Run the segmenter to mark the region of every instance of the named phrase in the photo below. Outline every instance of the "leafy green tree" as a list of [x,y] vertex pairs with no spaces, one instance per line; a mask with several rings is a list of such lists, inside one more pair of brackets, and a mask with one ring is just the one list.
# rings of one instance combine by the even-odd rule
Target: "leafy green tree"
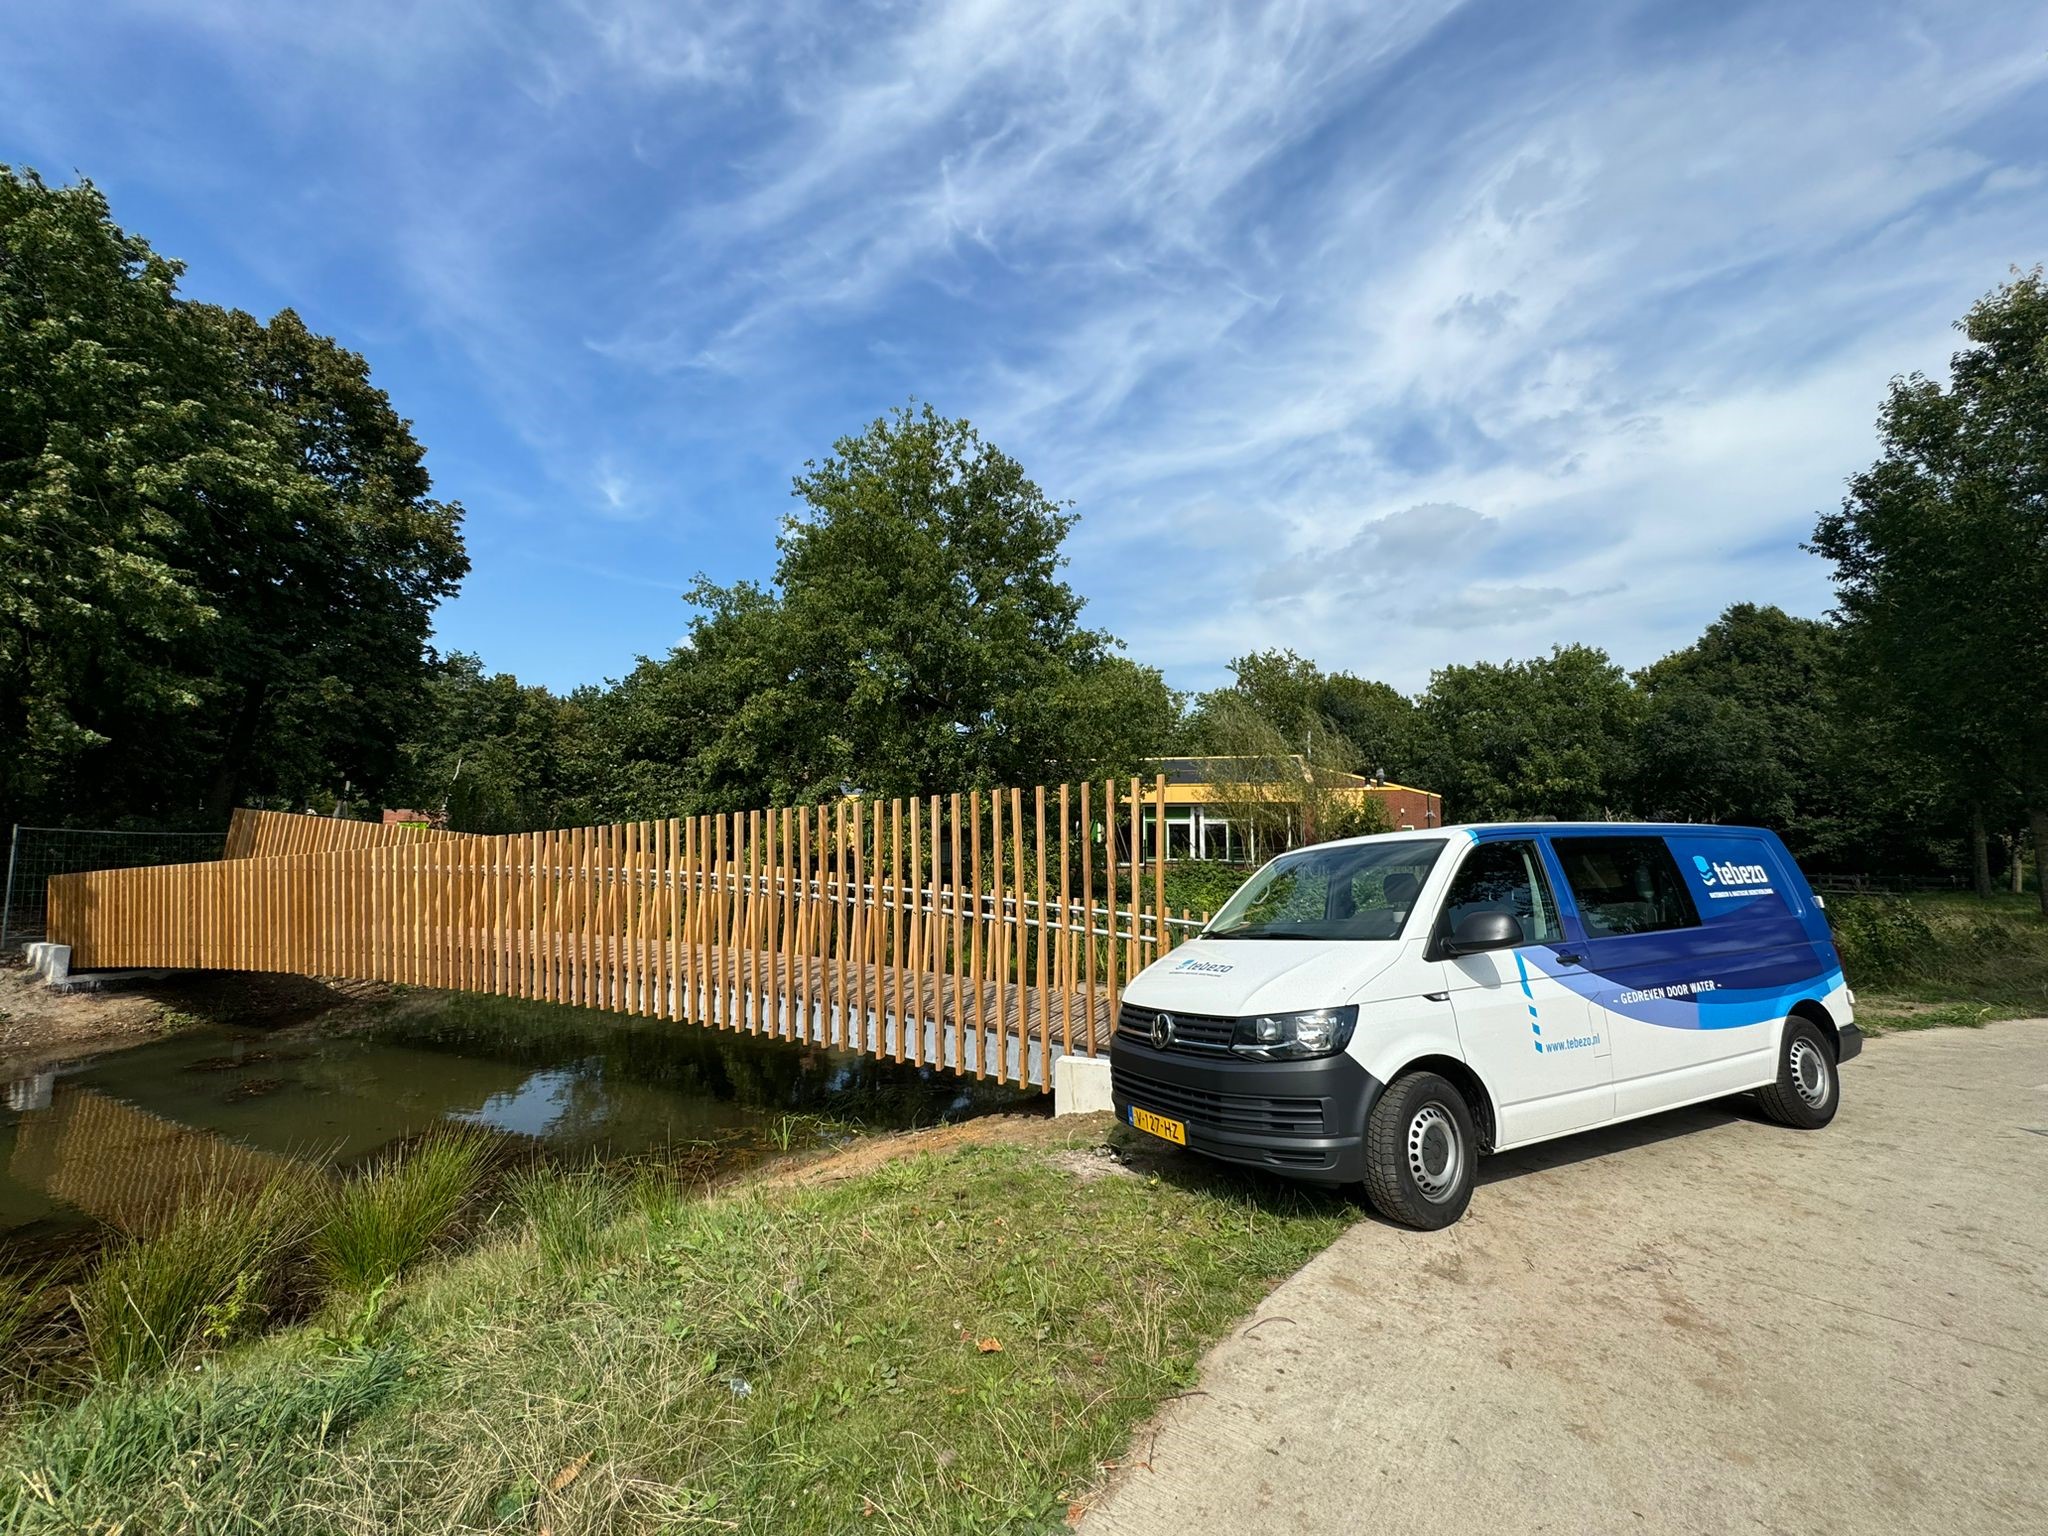
[[400,748],[402,766],[390,790],[391,798],[415,809],[446,811],[453,829],[492,834],[589,822],[581,796],[588,781],[587,701],[561,698],[506,673],[486,674],[478,657],[458,651],[436,661],[425,683],[422,705],[410,713],[414,733]]
[[1421,784],[1443,795],[1448,813],[1467,821],[1546,815],[1569,819],[1597,819],[1629,812],[1640,705],[1627,674],[1597,648],[1573,645],[1555,648],[1550,656],[1515,662],[1452,666],[1437,670],[1416,709]]
[[223,388],[223,358],[212,326],[173,297],[180,268],[113,224],[101,193],[89,183],[52,189],[33,173],[0,167],[0,819],[61,810],[85,759],[123,737],[157,748],[160,768],[180,767],[172,733],[201,708],[211,690],[186,659],[220,617],[217,606],[188,572],[181,531],[206,520],[217,502],[259,493],[271,469],[269,443],[244,403]]
[[208,811],[223,818],[245,788],[296,795],[340,777],[380,785],[394,775],[400,727],[424,704],[425,652],[434,607],[454,590],[469,566],[460,535],[461,508],[432,499],[422,449],[358,355],[310,332],[289,309],[264,324],[236,311],[217,318],[233,349],[241,387],[259,399],[285,471],[267,495],[245,499],[241,525],[190,540],[200,577],[220,598],[209,668],[224,691],[217,762],[208,787]]
[[1643,698],[1636,805],[1643,814],[1674,819],[1743,822],[1770,826],[1785,835],[1802,858],[1833,846],[1845,792],[1836,777],[1842,765],[1838,741],[1839,636],[1830,624],[1747,603],[1730,606],[1694,643],[1635,674]]
[[1132,766],[1157,751],[1175,727],[1178,704],[1156,672],[1120,658],[1110,637],[1080,624],[1082,601],[1060,577],[1061,546],[1075,519],[966,422],[942,419],[928,406],[878,420],[795,480],[804,510],[784,524],[774,587],[698,583],[689,597],[701,610],[686,645],[651,675],[636,673],[635,692],[661,701],[652,721],[634,728],[671,762],[690,761],[690,792],[702,808],[803,800],[851,789],[892,796],[979,784],[1040,782]]
[[406,719],[420,702],[430,612],[466,571],[458,507],[432,500],[419,446],[359,357],[312,333],[288,310],[268,323],[175,296],[180,267],[117,227],[91,183],[52,189],[34,175],[0,168],[0,813],[219,820],[242,793],[291,798],[389,779]]
[[1287,751],[1310,755],[1329,765],[1399,780],[1410,772],[1413,754],[1414,704],[1388,684],[1343,673],[1326,673],[1291,650],[1269,650],[1240,657],[1232,661],[1233,685],[1204,694],[1196,701],[1186,735],[1197,752],[1220,753],[1230,750],[1221,743],[1245,735],[1241,712],[1248,707],[1287,744]]
[[1894,381],[1879,419],[1883,448],[1876,465],[1852,480],[1841,510],[1820,517],[1812,546],[1835,562],[1838,599],[1850,642],[1866,675],[1883,676],[1912,735],[1935,745],[1980,823],[1986,804],[2016,794],[2029,820],[2044,914],[2048,909],[2048,791],[2048,429],[2048,283],[2038,267],[1980,300],[1959,324],[1970,344],[1954,355],[1948,387],[1918,374]]

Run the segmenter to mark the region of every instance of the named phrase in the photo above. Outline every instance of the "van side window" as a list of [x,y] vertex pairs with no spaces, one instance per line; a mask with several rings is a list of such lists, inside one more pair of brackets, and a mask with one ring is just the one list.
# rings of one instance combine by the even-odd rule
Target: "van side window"
[[1701,921],[1669,847],[1661,837],[1606,837],[1558,838],[1552,840],[1589,938],[1656,932],[1698,926]]
[[1503,911],[1520,922],[1524,943],[1555,942],[1561,937],[1555,905],[1535,842],[1528,840],[1502,840],[1479,843],[1467,856],[1451,886],[1437,929],[1439,937],[1448,936],[1468,914]]

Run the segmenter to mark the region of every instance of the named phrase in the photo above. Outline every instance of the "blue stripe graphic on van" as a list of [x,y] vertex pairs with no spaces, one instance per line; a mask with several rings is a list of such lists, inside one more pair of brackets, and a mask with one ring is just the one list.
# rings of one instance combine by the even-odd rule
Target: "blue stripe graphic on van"
[[1515,957],[1521,989],[1530,1000],[1527,1006],[1536,1053],[1543,1054],[1543,1048],[1539,1015],[1530,983],[1527,965],[1522,953],[1517,949]]
[[1695,962],[1692,975],[1672,975],[1668,980],[1641,974],[1641,967],[1625,980],[1574,967],[1548,971],[1539,962],[1539,970],[1576,994],[1606,1010],[1644,1024],[1671,1029],[1712,1030],[1743,1027],[1782,1020],[1797,1001],[1820,998],[1846,983],[1840,966],[1799,974],[1787,974],[1804,968],[1785,965],[1775,967],[1769,984],[1751,987],[1725,986],[1698,974],[1701,962]]

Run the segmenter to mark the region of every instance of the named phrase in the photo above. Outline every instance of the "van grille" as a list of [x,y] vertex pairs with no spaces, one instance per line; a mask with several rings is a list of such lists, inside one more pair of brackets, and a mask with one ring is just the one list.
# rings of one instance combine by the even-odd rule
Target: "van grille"
[[1197,1127],[1244,1133],[1308,1136],[1324,1135],[1323,1101],[1319,1098],[1273,1097],[1218,1093],[1160,1080],[1131,1071],[1112,1060],[1112,1086],[1114,1097],[1185,1121]]
[[[1235,1019],[1196,1015],[1171,1010],[1175,1024],[1175,1040],[1173,1048],[1201,1052],[1215,1053],[1228,1051],[1236,1023]],[[1160,1010],[1124,1002],[1119,1013],[1119,1034],[1135,1043],[1149,1045],[1152,1022]]]

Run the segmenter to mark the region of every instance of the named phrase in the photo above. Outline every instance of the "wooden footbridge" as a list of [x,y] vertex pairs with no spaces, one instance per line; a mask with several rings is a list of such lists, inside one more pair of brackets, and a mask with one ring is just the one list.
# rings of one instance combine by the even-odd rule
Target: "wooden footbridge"
[[74,969],[179,968],[289,972],[507,995],[763,1034],[1045,1088],[1060,1055],[1105,1052],[1125,981],[1200,923],[1166,909],[1164,779],[885,800],[850,798],[822,805],[495,836],[237,810],[220,861],[54,876],[49,885],[49,938],[71,946]]

